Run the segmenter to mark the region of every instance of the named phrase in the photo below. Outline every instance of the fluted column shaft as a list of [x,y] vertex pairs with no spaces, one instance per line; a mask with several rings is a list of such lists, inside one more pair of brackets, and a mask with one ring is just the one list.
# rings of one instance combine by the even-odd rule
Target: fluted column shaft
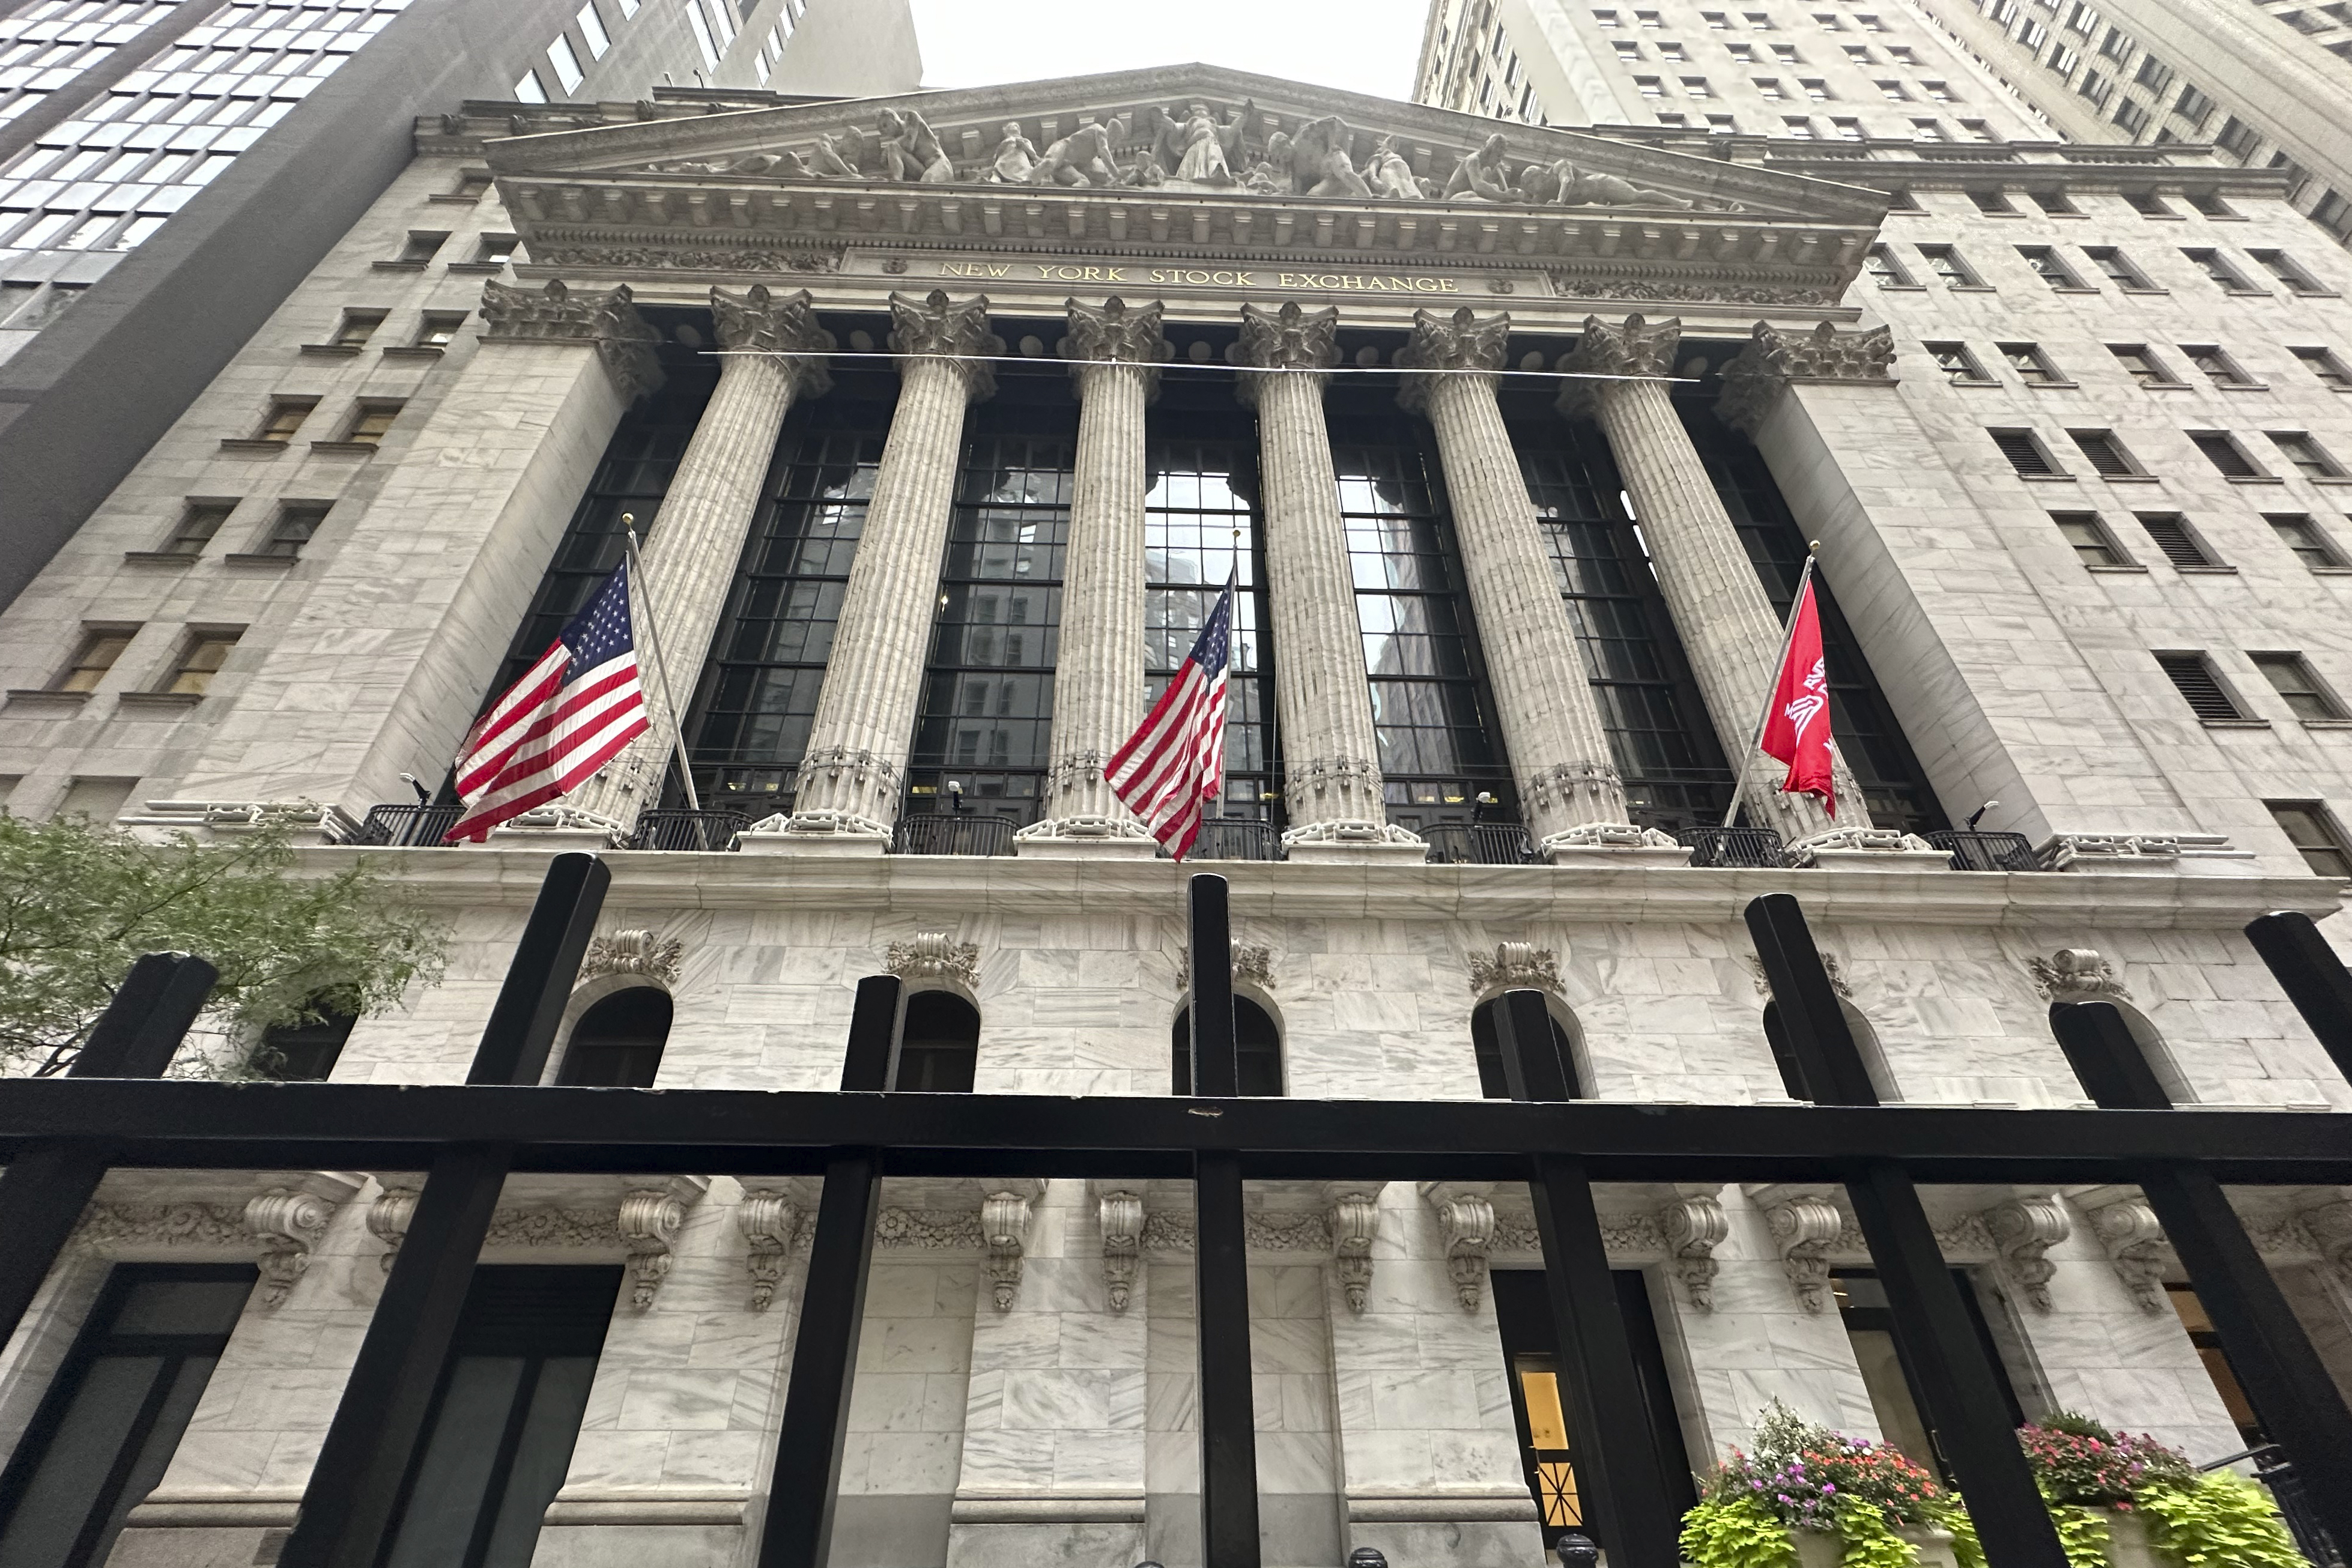
[[1496,370],[1503,361],[1510,318],[1502,314],[1480,323],[1467,307],[1451,319],[1423,310],[1400,364],[1454,372],[1410,377],[1399,401],[1430,418],[1437,441],[1465,576],[1488,665],[1499,726],[1516,772],[1525,821],[1535,842],[1637,842],[1601,714],[1496,397],[1494,375],[1459,372]]
[[986,297],[954,304],[936,291],[922,303],[891,296],[902,384],[848,580],[798,783],[790,829],[795,832],[887,833],[898,815],[950,523],[967,405],[992,391],[992,377],[985,361],[953,357],[1001,350],[986,331]]
[[1838,818],[1834,824],[1816,798],[1779,791],[1787,768],[1757,749],[1756,731],[1776,670],[1783,633],[1744,544],[1670,398],[1666,382],[1679,339],[1679,320],[1646,325],[1638,314],[1618,328],[1591,318],[1570,367],[1637,379],[1570,382],[1560,399],[1563,413],[1593,414],[1608,440],[1636,515],[1661,588],[1724,753],[1748,780],[1745,800],[1791,842],[1837,828],[1870,827],[1866,806],[1843,758],[1836,765]]
[[1243,373],[1238,391],[1257,410],[1266,567],[1276,653],[1276,700],[1286,768],[1286,841],[1297,842],[1410,841],[1410,834],[1387,827],[1383,788],[1350,565],[1322,399],[1327,377],[1319,371],[1336,361],[1337,309],[1307,312],[1292,302],[1273,313],[1244,306],[1242,347],[1249,364],[1279,373]]
[[[658,610],[656,634],[667,679],[667,695],[685,721],[743,550],[783,423],[799,394],[822,394],[831,385],[819,359],[824,340],[813,318],[807,291],[773,300],[762,285],[740,298],[711,289],[718,340],[730,353],[721,360],[719,380],[670,483],[643,544],[645,580],[637,585],[640,618],[649,597]],[[658,803],[674,742],[666,716],[656,715],[654,727],[573,794],[572,805],[626,826],[640,810]]]
[[1141,840],[1144,830],[1113,794],[1105,777],[1106,761],[1139,725],[1145,710],[1146,511],[1146,408],[1155,390],[1163,351],[1159,303],[1131,309],[1116,298],[1099,308],[1068,301],[1070,330],[1064,350],[1071,357],[1081,404],[1055,671],[1050,766],[1045,819],[1022,835],[1024,840]]

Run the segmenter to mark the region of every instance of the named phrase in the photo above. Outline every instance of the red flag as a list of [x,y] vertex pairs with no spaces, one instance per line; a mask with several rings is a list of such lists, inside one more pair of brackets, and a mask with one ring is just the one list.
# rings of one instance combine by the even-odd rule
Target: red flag
[[1828,814],[1834,819],[1835,802],[1832,778],[1832,727],[1821,630],[1811,581],[1808,576],[1795,610],[1786,653],[1777,679],[1760,743],[1762,751],[1790,767],[1780,792],[1819,795]]
[[1216,800],[1223,787],[1229,656],[1238,567],[1205,621],[1194,646],[1141,725],[1111,758],[1104,771],[1115,795],[1141,819],[1148,829],[1181,862],[1197,837],[1205,805]]

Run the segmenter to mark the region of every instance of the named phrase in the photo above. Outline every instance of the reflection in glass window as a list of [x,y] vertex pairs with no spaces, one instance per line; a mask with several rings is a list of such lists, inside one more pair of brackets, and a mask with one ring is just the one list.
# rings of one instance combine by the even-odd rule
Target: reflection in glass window
[[1264,673],[1265,609],[1255,512],[1246,495],[1255,483],[1257,447],[1255,441],[1182,438],[1154,440],[1150,447],[1146,524],[1146,630],[1147,703],[1156,701],[1197,639],[1201,627],[1238,560],[1239,572],[1226,733],[1226,781],[1223,816],[1265,820],[1273,803],[1264,798],[1281,786],[1270,769],[1275,700],[1271,682]]

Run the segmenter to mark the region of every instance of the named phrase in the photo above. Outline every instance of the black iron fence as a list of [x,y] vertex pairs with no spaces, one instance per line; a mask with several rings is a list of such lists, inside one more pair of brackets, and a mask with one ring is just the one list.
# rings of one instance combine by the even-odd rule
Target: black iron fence
[[1677,834],[1679,842],[1694,850],[1690,863],[1696,867],[1724,868],[1768,868],[1782,866],[1785,857],[1781,835],[1772,829],[1749,827],[1695,827]]
[[901,854],[989,856],[1013,854],[1015,823],[1009,818],[981,812],[953,813],[910,814],[900,818],[893,833],[892,852]]
[[442,845],[447,832],[463,817],[463,805],[381,804],[372,807],[358,831],[348,841],[356,846],[432,847]]
[[1421,830],[1429,847],[1428,864],[1540,864],[1524,825],[1515,822],[1439,823]]
[[1270,862],[1283,859],[1279,834],[1271,823],[1260,820],[1232,818],[1204,818],[1188,858],[1193,860],[1253,861]]
[[1944,831],[1926,835],[1932,847],[1950,852],[1952,869],[1964,872],[2040,872],[2043,869],[2031,841],[2025,835],[2012,832],[1969,831]]
[[625,847],[635,850],[723,852],[735,849],[737,835],[751,824],[751,818],[738,811],[656,809],[641,812]]

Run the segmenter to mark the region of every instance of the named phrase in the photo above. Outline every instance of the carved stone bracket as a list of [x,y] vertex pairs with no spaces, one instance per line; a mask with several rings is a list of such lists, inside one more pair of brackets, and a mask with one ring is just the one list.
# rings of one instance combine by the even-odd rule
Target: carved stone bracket
[[2302,1211],[2299,1218],[2335,1276],[2347,1287],[2352,1287],[2352,1198],[2340,1198]]
[[[1473,308],[1465,304],[1450,317],[1425,308],[1415,311],[1415,325],[1405,347],[1396,355],[1396,364],[1409,371],[1452,373],[1496,371],[1503,366],[1512,321],[1507,312],[1480,320]],[[1399,404],[1412,412],[1423,411],[1437,377],[1424,373],[1406,375],[1398,395]]]
[[908,942],[891,944],[886,953],[886,969],[908,980],[951,980],[976,989],[979,950],[977,944],[958,942],[947,932],[921,932]]
[[632,1190],[624,1197],[617,1211],[617,1228],[628,1252],[633,1281],[632,1306],[640,1311],[647,1309],[672,1266],[670,1246],[684,1220],[685,1207],[667,1188]]
[[629,928],[593,938],[588,946],[579,972],[583,981],[610,975],[637,975],[673,985],[679,977],[683,946],[678,939],[662,937],[648,930]]
[[[1671,375],[1683,323],[1675,317],[1652,323],[1637,312],[1627,317],[1622,325],[1612,325],[1596,315],[1588,317],[1576,349],[1562,361],[1561,369],[1594,376],[1654,378]],[[1572,418],[1591,414],[1605,382],[1588,380],[1567,381],[1556,402],[1559,412]]]
[[1829,1277],[1833,1252],[1844,1228],[1844,1217],[1836,1203],[1824,1195],[1795,1195],[1769,1206],[1765,1212],[1770,1234],[1801,1306],[1809,1313],[1822,1313],[1830,1305]]
[[2053,1196],[2017,1196],[1985,1211],[1982,1218],[1995,1241],[2008,1271],[2037,1311],[2046,1312],[2053,1309],[2048,1285],[2056,1270],[2044,1255],[2050,1248],[2066,1240],[2073,1229],[2063,1203]]
[[818,396],[829,390],[832,382],[821,355],[834,346],[831,337],[815,321],[812,296],[805,289],[781,296],[772,295],[764,284],[754,284],[739,298],[714,285],[709,292],[717,337],[721,349],[736,351],[758,351],[773,356],[798,395]]
[[272,1308],[281,1305],[307,1269],[310,1252],[325,1230],[335,1206],[311,1193],[275,1186],[247,1201],[243,1211],[244,1226],[260,1248],[257,1264],[262,1281],[264,1305]]
[[1146,1213],[1141,1193],[1124,1188],[1103,1193],[1097,1198],[1103,1253],[1103,1270],[1109,1308],[1115,1312],[1125,1312],[1130,1303],[1132,1288],[1138,1276]]
[[1751,438],[1784,387],[1798,382],[1830,382],[1893,385],[1894,344],[1888,327],[1842,332],[1833,324],[1822,321],[1811,334],[1787,333],[1760,321],[1753,329],[1751,342],[1722,370],[1723,389],[1716,407],[1719,417]]
[[1472,990],[1480,993],[1496,988],[1536,988],[1558,994],[1561,988],[1556,951],[1525,943],[1507,942],[1497,945],[1492,960],[1481,954],[1469,955],[1467,965]]
[[766,1189],[747,1189],[736,1210],[737,1228],[749,1246],[747,1263],[751,1283],[751,1306],[755,1311],[766,1310],[772,1302],[802,1222],[802,1213],[786,1194]]
[[1350,1312],[1360,1314],[1365,1309],[1372,1273],[1372,1249],[1378,1236],[1380,1217],[1379,1199],[1383,1184],[1333,1184],[1325,1185],[1334,1265]]
[[2034,980],[2037,994],[2051,1001],[2077,1001],[2105,998],[2128,1000],[2129,992],[2116,974],[2113,965],[2095,949],[2063,947],[2046,958],[2037,956],[2029,958],[2027,966]]
[[1022,1279],[1024,1250],[1032,1216],[1032,1197],[1008,1190],[991,1193],[982,1202],[980,1223],[986,1248],[986,1264],[995,1311],[1007,1312],[1012,1306]]
[[[1274,949],[1268,945],[1236,942],[1230,944],[1233,979],[1271,990],[1274,981],[1271,970]],[[1189,949],[1179,957],[1178,986],[1188,992],[1192,982]]]
[[2174,1263],[2169,1244],[2154,1213],[2144,1198],[2131,1197],[2090,1210],[2094,1230],[2106,1251],[2115,1270],[2144,1312],[2153,1314],[2164,1312],[2168,1306],[2162,1281]]
[[1718,1197],[1700,1194],[1684,1198],[1661,1209],[1658,1219],[1670,1256],[1670,1262],[1693,1307],[1699,1312],[1713,1312],[1712,1282],[1719,1268],[1711,1254],[1729,1234],[1728,1218]]
[[1476,1312],[1481,1302],[1497,1229],[1497,1218],[1487,1191],[1455,1184],[1437,1184],[1427,1195],[1434,1202],[1444,1241],[1447,1270],[1459,1303],[1465,1311]]
[[413,1218],[420,1195],[418,1189],[403,1186],[386,1186],[381,1190],[372,1204],[366,1217],[366,1227],[387,1249],[379,1258],[379,1268],[388,1274]]
[[919,301],[894,291],[888,298],[894,325],[888,340],[891,350],[904,358],[944,358],[950,361],[965,380],[968,398],[977,402],[993,394],[994,371],[985,356],[1003,355],[1004,342],[990,331],[988,317],[990,303],[985,295],[961,301],[954,300],[943,290],[934,290]]

